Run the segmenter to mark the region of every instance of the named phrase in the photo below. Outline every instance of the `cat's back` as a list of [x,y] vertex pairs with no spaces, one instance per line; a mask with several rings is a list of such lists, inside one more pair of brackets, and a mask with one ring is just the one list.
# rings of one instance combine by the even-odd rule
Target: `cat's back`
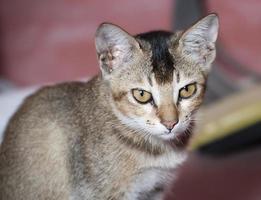
[[31,141],[35,138],[42,136],[46,136],[53,132],[54,136],[59,130],[65,132],[72,128],[76,130],[82,118],[88,118],[88,114],[95,105],[99,91],[99,77],[96,77],[88,82],[70,82],[49,86],[45,86],[26,98],[20,107],[10,120],[5,131],[2,147],[13,140],[17,140],[15,146],[21,138],[22,141],[25,138]]
[[[67,195],[69,178],[67,166],[68,166],[69,145],[68,140],[76,134],[84,114],[87,114],[91,107],[90,103],[95,104],[94,100],[97,95],[98,80],[95,78],[87,83],[78,82],[66,83],[44,87],[31,96],[27,97],[18,110],[11,119],[6,129],[3,142],[0,149],[0,199],[41,199],[36,192],[39,188],[46,190],[46,194],[50,191],[57,191],[57,194],[51,194],[53,199],[67,199]],[[29,196],[20,194],[25,190],[30,192]],[[50,183],[50,185],[43,185],[43,183]],[[52,179],[56,176],[56,180]]]

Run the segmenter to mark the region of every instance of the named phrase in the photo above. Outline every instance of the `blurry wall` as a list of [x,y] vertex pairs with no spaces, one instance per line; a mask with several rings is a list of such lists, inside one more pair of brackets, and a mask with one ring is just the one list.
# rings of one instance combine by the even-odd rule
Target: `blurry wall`
[[260,38],[261,30],[261,0],[229,0],[231,1],[223,0],[205,0],[206,6],[208,12],[217,12],[220,17],[220,30],[219,39],[223,46],[223,50],[231,55],[231,56],[245,67],[254,72],[261,74],[261,58],[260,54],[261,50],[261,36]]
[[98,0],[0,0],[0,69],[0,76],[7,78],[22,86],[49,82],[70,80],[82,77],[89,77],[97,73],[98,69],[96,58],[94,43],[94,36],[96,28],[100,23],[105,21],[114,23],[126,28],[129,32],[133,34],[154,29],[171,29],[172,8],[172,0],[157,1],[159,0],[112,0],[108,1]]

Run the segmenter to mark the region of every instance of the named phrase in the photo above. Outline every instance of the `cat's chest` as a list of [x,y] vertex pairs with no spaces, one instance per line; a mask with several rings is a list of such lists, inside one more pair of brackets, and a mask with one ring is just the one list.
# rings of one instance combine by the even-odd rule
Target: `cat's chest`
[[141,170],[138,174],[133,177],[133,181],[130,186],[127,193],[126,192],[126,197],[123,199],[130,200],[151,200],[155,199],[159,200],[162,195],[163,195],[164,189],[164,188],[168,182],[174,178],[174,174],[170,173],[170,169],[150,168],[152,169],[145,169]]
[[140,155],[141,159],[139,165],[140,169],[137,174],[133,178],[133,182],[131,183],[129,193],[128,191],[126,200],[133,199],[143,200],[152,199],[150,200],[157,199],[161,199],[163,192],[164,187],[171,181],[175,178],[175,171],[172,170],[182,163],[186,158],[186,154],[181,154],[171,153],[161,156],[144,156]]

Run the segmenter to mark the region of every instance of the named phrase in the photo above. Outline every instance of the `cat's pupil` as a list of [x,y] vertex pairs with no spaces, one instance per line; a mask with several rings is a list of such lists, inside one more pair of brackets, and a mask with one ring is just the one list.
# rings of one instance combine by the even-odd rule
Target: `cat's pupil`
[[140,96],[144,97],[142,96],[144,96],[144,91],[140,90]]

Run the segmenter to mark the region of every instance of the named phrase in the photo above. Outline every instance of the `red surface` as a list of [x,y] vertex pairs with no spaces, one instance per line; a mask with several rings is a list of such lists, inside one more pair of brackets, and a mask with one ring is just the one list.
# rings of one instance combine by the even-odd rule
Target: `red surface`
[[260,38],[261,30],[261,0],[229,0],[231,1],[223,0],[206,0],[209,13],[210,12],[218,12],[220,19],[220,32],[219,37],[220,41],[224,47],[227,52],[240,63],[252,70],[257,72],[261,74],[261,58],[260,54],[261,50],[261,36]]
[[94,45],[94,34],[97,27],[101,22],[107,21],[115,23],[124,27],[131,33],[136,33],[146,31],[153,29],[170,29],[171,25],[172,8],[172,0],[166,0],[162,1],[154,0],[112,0],[108,1],[96,0],[22,0],[0,0],[0,33],[1,71],[3,75],[21,85],[28,85],[56,81],[62,81],[89,76],[95,74],[98,70]]
[[205,156],[198,154],[191,154],[186,162],[178,171],[178,176],[177,180],[169,189],[164,200],[189,200],[193,199],[198,200],[257,200],[261,199],[261,148],[241,153],[233,154],[229,156],[217,157]]

